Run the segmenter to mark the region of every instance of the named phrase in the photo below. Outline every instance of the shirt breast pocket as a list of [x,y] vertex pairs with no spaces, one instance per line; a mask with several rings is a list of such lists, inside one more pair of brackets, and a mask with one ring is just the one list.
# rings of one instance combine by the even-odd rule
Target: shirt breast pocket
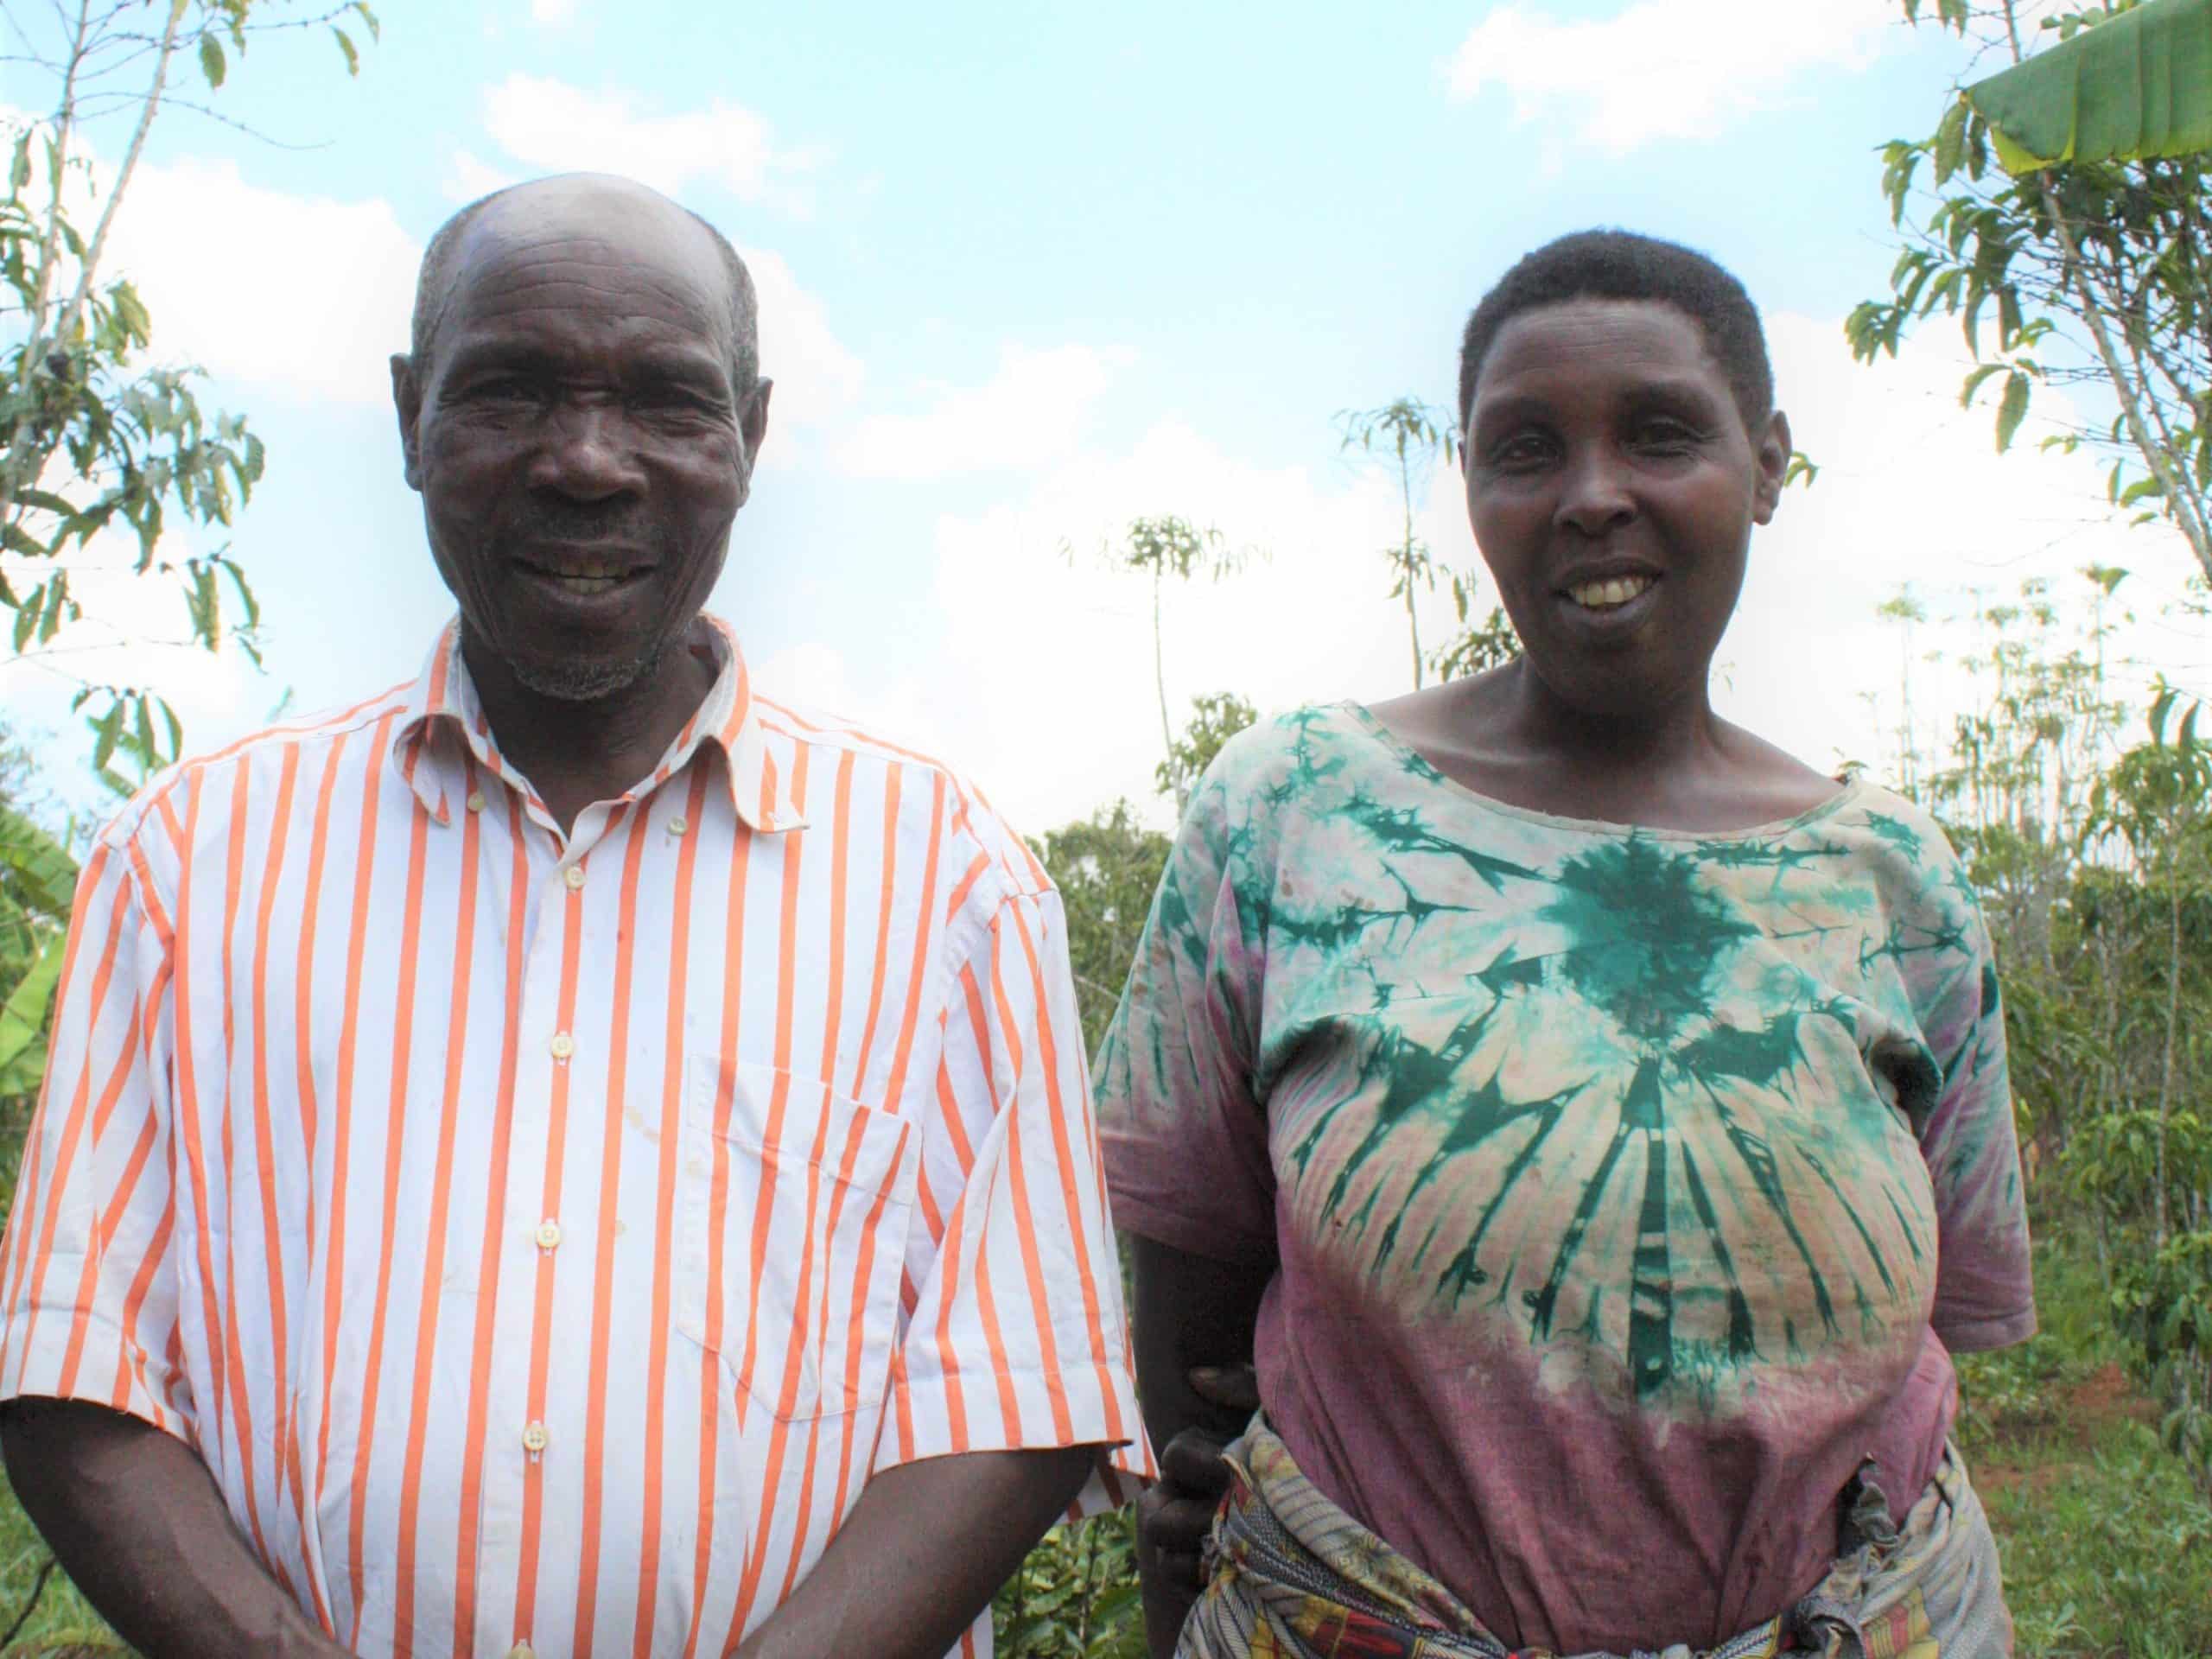
[[918,1141],[907,1120],[846,1099],[817,1079],[710,1053],[687,1061],[680,1147],[675,1318],[678,1333],[717,1357],[739,1389],[780,1421],[799,1421],[864,1408],[882,1399],[897,1335],[899,1281],[918,1166]]

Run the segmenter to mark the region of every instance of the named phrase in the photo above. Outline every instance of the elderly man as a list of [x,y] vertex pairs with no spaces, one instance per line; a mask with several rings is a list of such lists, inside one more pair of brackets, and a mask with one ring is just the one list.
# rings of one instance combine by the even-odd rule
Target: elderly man
[[617,180],[571,176],[510,188],[458,214],[425,254],[411,352],[391,365],[406,472],[458,613],[413,683],[186,764],[152,785],[98,838],[79,894],[48,1080],[0,1268],[0,1427],[15,1487],[70,1573],[123,1635],[149,1654],[929,1655],[988,1646],[988,1598],[1112,1446],[1140,1435],[1058,899],[1022,842],[959,775],[887,742],[761,698],[729,630],[703,613],[768,424],[749,276],[716,232],[657,194]]

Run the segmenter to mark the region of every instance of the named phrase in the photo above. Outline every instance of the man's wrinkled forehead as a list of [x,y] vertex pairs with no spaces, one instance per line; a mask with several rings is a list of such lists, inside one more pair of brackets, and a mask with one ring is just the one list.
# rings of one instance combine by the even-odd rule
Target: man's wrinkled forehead
[[520,187],[488,202],[465,229],[452,261],[442,306],[442,324],[450,326],[474,312],[524,305],[542,312],[586,301],[619,285],[674,321],[689,321],[719,345],[727,345],[734,326],[734,300],[727,268],[711,233],[689,213],[646,188],[617,181],[555,179]]

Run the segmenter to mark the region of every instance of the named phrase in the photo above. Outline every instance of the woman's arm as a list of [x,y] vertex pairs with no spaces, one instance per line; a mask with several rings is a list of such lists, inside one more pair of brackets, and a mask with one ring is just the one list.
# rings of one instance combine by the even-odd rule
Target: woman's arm
[[10,1481],[22,1506],[85,1597],[135,1649],[156,1659],[202,1655],[215,1659],[249,1653],[276,1659],[334,1659],[346,1651],[321,1630],[264,1566],[237,1528],[206,1465],[188,1445],[150,1424],[93,1403],[25,1396],[9,1401],[0,1413],[0,1439]]
[[1258,1403],[1251,1378],[1254,1326],[1274,1266],[1231,1263],[1185,1252],[1140,1236],[1130,1237],[1135,1286],[1134,1335],[1140,1397],[1147,1431],[1159,1451],[1162,1478],[1139,1503],[1138,1554],[1149,1643],[1155,1659],[1167,1659],[1200,1587],[1199,1551],[1226,1479],[1219,1451],[1243,1431]]

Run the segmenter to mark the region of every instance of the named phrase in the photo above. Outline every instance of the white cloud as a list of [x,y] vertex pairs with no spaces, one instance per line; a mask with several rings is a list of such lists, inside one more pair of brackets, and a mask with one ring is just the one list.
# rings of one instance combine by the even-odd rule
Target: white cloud
[[442,188],[447,199],[456,203],[467,203],[518,182],[518,176],[484,160],[465,148],[453,153]]
[[485,118],[487,131],[509,156],[538,171],[590,170],[621,174],[675,196],[694,181],[712,181],[747,202],[777,198],[788,207],[805,207],[806,196],[788,177],[808,169],[816,158],[805,152],[780,150],[772,144],[766,120],[750,110],[716,100],[703,109],[674,113],[652,112],[636,93],[620,89],[594,93],[556,79],[516,73],[486,93]]
[[[1185,423],[1166,420],[1127,450],[1066,454],[995,505],[937,521],[935,606],[908,630],[925,648],[872,652],[848,640],[783,652],[762,680],[944,755],[972,772],[1021,827],[1041,830],[1125,794],[1164,823],[1151,779],[1160,745],[1147,585],[1106,569],[1097,551],[1135,516],[1175,512],[1273,555],[1224,584],[1170,588],[1165,608],[1166,677],[1173,720],[1180,726],[1194,695],[1231,689],[1268,710],[1344,697],[1385,698],[1408,688],[1407,622],[1376,552],[1397,531],[1395,492],[1380,471],[1269,466],[1233,454]],[[1936,616],[1969,612],[1975,591],[2002,602],[2029,576],[2048,576],[2061,599],[2088,593],[2075,572],[2094,561],[2136,571],[2120,595],[2147,619],[2190,569],[2186,550],[2169,531],[2127,530],[2105,511],[2094,463],[2037,453],[2035,417],[2010,455],[1994,454],[1988,408],[1957,409],[1958,354],[1936,330],[1910,342],[1898,361],[1854,365],[1836,321],[1777,315],[1768,319],[1778,380],[1802,444],[1822,466],[1814,488],[1790,490],[1775,524],[1756,535],[1745,600],[1716,662],[1714,697],[1721,711],[1824,769],[1852,758],[1884,767],[1893,753],[1898,639],[1874,607],[1909,581]],[[2212,693],[2212,631],[2142,626],[2113,644],[2150,665],[2117,670],[2116,683],[2132,692],[2157,666],[2181,683]],[[1456,471],[1439,468],[1415,523],[1440,560],[1463,567],[1477,563]],[[1923,742],[1945,728],[1967,686],[1956,666],[1915,666]],[[1433,645],[1452,624],[1446,601],[1434,594],[1421,608],[1423,643]],[[1930,628],[1920,645],[1965,644]]]
[[1637,0],[1603,20],[1560,21],[1536,5],[1509,2],[1491,6],[1465,37],[1448,65],[1448,86],[1454,99],[1469,101],[1495,86],[1510,94],[1516,124],[1568,123],[1578,142],[1619,156],[1654,140],[1704,137],[1783,95],[1809,69],[1822,67],[1862,69],[1879,50],[1885,36],[1903,27],[1892,0]]
[[563,27],[575,20],[580,9],[580,0],[531,0],[530,12],[533,22],[543,26]]
[[[777,429],[818,426],[856,399],[864,378],[863,364],[836,337],[821,300],[801,287],[785,258],[771,251],[740,248],[754,281],[758,302],[761,370],[774,381],[773,411]],[[772,444],[763,452],[768,465],[781,465],[782,446]]]
[[111,246],[111,269],[137,284],[153,318],[155,353],[164,359],[193,361],[223,378],[342,403],[378,405],[389,403],[388,356],[405,347],[419,246],[404,231],[387,202],[288,194],[248,183],[233,163],[185,158],[163,165],[141,165],[117,220]]
[[1001,346],[996,372],[989,380],[976,387],[928,386],[931,401],[923,412],[911,416],[875,415],[863,421],[842,448],[838,459],[846,470],[860,476],[918,480],[980,471],[1033,467],[1075,452],[1090,405],[1127,360],[1126,353],[1073,344],[1037,351],[1009,342]]

